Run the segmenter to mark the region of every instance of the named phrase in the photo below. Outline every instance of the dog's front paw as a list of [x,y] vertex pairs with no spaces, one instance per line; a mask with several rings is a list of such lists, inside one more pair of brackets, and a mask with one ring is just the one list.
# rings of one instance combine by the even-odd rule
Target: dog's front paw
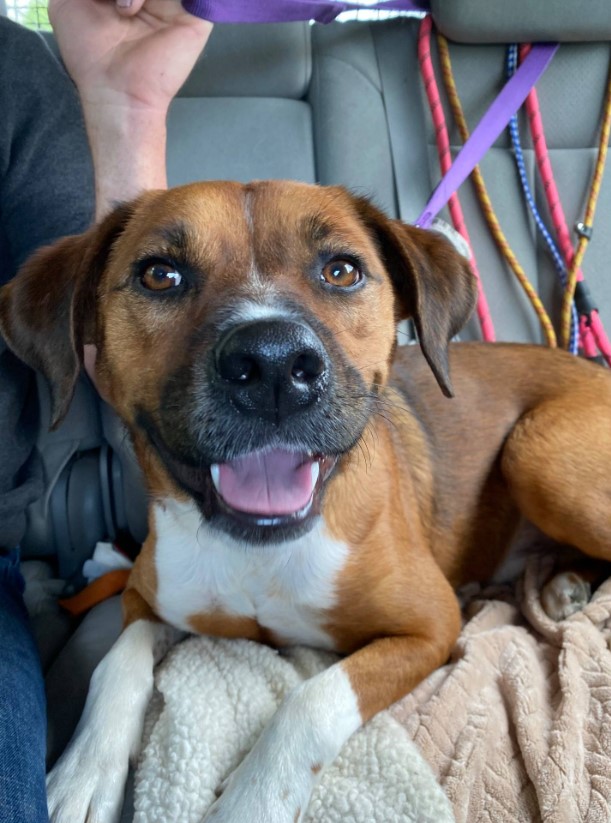
[[310,787],[299,786],[299,780],[288,782],[284,785],[278,780],[276,775],[262,770],[247,757],[238,769],[224,781],[218,791],[222,792],[206,814],[203,823],[236,823],[241,820],[250,823],[297,823],[303,818],[309,799]]
[[50,823],[115,823],[119,820],[123,799],[123,792],[128,769],[128,759],[104,757],[94,742],[76,739],[62,756],[47,777],[47,792]]
[[583,609],[589,601],[591,596],[591,588],[588,582],[574,572],[564,572],[554,576],[544,587],[541,594],[541,602],[544,610],[551,619],[558,622]]

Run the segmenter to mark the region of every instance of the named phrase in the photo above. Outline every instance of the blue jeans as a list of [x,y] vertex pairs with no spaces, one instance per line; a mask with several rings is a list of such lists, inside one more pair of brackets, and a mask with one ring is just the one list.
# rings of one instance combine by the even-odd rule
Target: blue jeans
[[17,549],[6,555],[0,555],[0,823],[48,823],[45,783],[46,718],[44,689],[39,655],[30,631],[28,616],[22,597],[24,582],[19,569],[19,554]]

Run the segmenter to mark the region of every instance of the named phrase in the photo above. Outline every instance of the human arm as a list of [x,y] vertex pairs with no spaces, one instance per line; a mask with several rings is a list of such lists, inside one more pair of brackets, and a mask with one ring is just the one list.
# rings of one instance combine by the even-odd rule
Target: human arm
[[132,0],[131,8],[121,8],[112,0],[50,0],[49,12],[63,59],[79,90],[94,162],[96,183],[96,217],[102,217],[117,200],[130,199],[145,188],[166,188],[166,121],[169,105],[188,75],[207,41],[213,25],[183,11],[179,0]]
[[61,65],[38,35],[5,18],[0,18],[0,284],[11,278],[29,255],[42,245],[49,244],[63,235],[85,231],[93,217],[93,176],[90,156],[77,93]]

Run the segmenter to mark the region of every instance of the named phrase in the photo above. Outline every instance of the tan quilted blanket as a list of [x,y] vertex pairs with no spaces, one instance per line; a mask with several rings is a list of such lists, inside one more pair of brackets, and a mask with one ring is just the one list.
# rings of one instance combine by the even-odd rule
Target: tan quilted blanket
[[[372,721],[348,743],[337,763],[325,774],[308,810],[307,820],[318,823],[361,821],[365,823],[441,823],[453,817],[434,779],[443,787],[458,823],[520,823],[525,820],[564,823],[611,821],[611,580],[601,586],[585,609],[560,623],[553,623],[540,608],[539,591],[550,570],[543,558],[535,558],[516,592],[509,588],[476,594],[466,609],[465,625],[450,663],[432,675],[411,694]],[[156,675],[158,694],[148,715],[146,742],[136,780],[136,822],[141,823],[200,820],[220,779],[244,755],[288,689],[333,661],[333,656],[302,649],[281,657],[254,643],[193,638],[171,653]]]
[[500,599],[472,601],[469,616],[450,663],[390,710],[419,746],[452,803],[457,823],[515,823],[519,821],[544,821],[548,823],[597,823],[611,820],[611,579],[599,588],[585,609],[556,625],[542,610],[538,593],[550,570],[544,558],[532,560],[514,598],[508,591],[508,603]]

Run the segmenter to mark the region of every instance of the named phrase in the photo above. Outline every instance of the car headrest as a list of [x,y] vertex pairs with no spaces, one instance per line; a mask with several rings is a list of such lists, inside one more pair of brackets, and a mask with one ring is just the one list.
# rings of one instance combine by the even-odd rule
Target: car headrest
[[584,3],[573,0],[431,0],[431,12],[438,28],[447,38],[456,42],[485,44],[518,42],[522,43],[547,41],[572,42],[586,42],[611,40],[611,6],[608,0],[588,0]]

